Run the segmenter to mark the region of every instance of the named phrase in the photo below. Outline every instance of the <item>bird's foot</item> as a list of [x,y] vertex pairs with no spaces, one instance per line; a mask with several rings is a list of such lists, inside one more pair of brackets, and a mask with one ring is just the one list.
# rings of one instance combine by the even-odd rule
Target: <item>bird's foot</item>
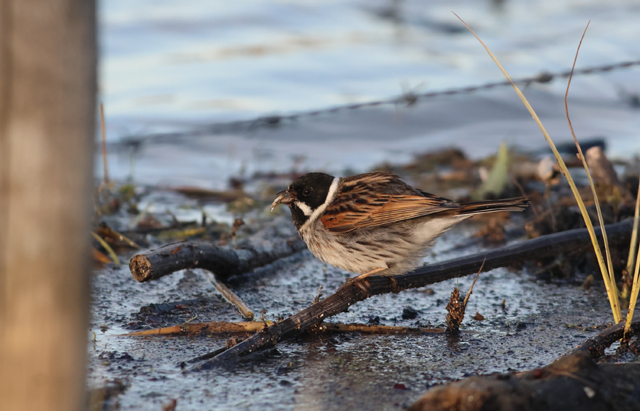
[[363,282],[364,278],[360,278],[360,276],[356,276],[358,277],[352,277],[347,279],[341,288],[350,286],[354,284],[362,290],[365,294],[369,295],[370,293],[368,288]]
[[363,284],[363,280],[372,275],[385,270],[389,267],[380,267],[363,274],[357,276],[352,278],[348,278],[345,283],[344,286],[350,285],[354,283],[362,290],[368,295],[370,290]]

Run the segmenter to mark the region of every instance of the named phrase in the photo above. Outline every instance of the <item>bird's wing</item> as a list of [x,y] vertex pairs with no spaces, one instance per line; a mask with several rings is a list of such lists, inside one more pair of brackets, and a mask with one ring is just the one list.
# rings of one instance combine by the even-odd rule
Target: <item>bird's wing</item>
[[369,228],[425,216],[431,214],[446,211],[459,209],[459,205],[444,198],[439,197],[417,190],[401,181],[397,176],[389,173],[376,172],[364,174],[348,178],[342,179],[335,199],[326,209],[321,218],[321,222],[327,230],[337,233],[343,233],[362,228]]

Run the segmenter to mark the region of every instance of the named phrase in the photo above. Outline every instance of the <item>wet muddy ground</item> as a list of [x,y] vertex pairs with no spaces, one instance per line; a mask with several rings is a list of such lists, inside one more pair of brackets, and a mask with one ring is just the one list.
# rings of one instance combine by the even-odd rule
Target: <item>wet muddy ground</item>
[[[640,9],[634,0],[570,2],[439,1],[435,2],[338,0],[331,2],[251,1],[238,3],[199,1],[184,3],[109,0],[100,3],[100,98],[105,104],[110,177],[120,184],[131,181],[140,197],[133,212],[105,218],[110,227],[125,232],[138,212],[155,216],[165,226],[175,221],[200,221],[203,208],[209,219],[228,226],[239,216],[246,220],[238,239],[247,240],[253,231],[276,224],[282,238],[295,234],[288,213],[267,214],[269,187],[284,186],[295,172],[323,171],[342,176],[416,161],[416,155],[447,147],[460,148],[471,161],[495,154],[501,141],[532,154],[537,162],[548,149],[537,127],[509,87],[439,96],[405,104],[336,112],[255,126],[253,119],[416,93],[457,89],[503,80],[485,52],[450,13],[453,8],[476,29],[516,79],[569,69],[584,24],[593,18],[577,68],[601,66],[637,59]],[[157,410],[177,399],[177,410],[226,409],[405,409],[431,386],[473,375],[527,370],[546,365],[596,333],[612,319],[600,276],[587,291],[580,286],[589,272],[579,272],[569,280],[535,276],[539,268],[497,269],[479,276],[458,338],[439,333],[391,335],[337,334],[310,335],[283,342],[228,369],[184,374],[180,364],[225,346],[228,336],[120,336],[129,332],[193,322],[242,320],[234,307],[221,298],[202,270],[183,271],[146,284],[134,281],[127,266],[130,250],[120,265],[94,268],[87,386],[100,401],[92,402],[101,409]],[[638,66],[575,77],[568,102],[579,139],[605,140],[611,158],[629,159],[639,152]],[[269,320],[285,317],[311,304],[321,285],[326,296],[346,281],[347,273],[325,265],[305,251],[230,281],[229,285],[256,314],[264,309]],[[455,285],[466,291],[474,278],[466,277],[422,288],[371,298],[326,321],[430,328],[444,326],[448,299]],[[557,143],[569,142],[564,110],[565,79],[531,84],[523,90]],[[474,253],[485,247],[473,236],[484,224],[471,221],[443,235],[425,261],[436,262]],[[266,202],[261,206],[186,198],[168,187],[228,190],[230,178],[241,180],[253,200]],[[448,183],[433,192],[456,199],[470,195],[475,188]],[[524,240],[523,221],[513,220],[509,242]],[[148,235],[152,248],[178,239]],[[236,119],[249,121],[238,127],[218,127]],[[102,161],[96,161],[96,176],[102,177]],[[637,164],[624,172],[637,177]],[[486,319],[477,322],[471,318],[477,311]]]
[[[572,282],[539,280],[527,269],[516,271],[500,269],[481,274],[473,292],[459,338],[440,333],[389,335],[365,335],[357,333],[311,335],[278,344],[276,348],[256,355],[228,369],[185,374],[181,372],[181,363],[223,347],[227,337],[210,335],[137,337],[118,336],[127,332],[180,324],[197,317],[193,322],[242,320],[236,310],[218,295],[202,270],[182,271],[153,282],[140,284],[134,281],[127,267],[108,266],[94,272],[91,330],[97,335],[89,345],[89,388],[100,388],[115,380],[123,385],[124,392],[110,400],[124,410],[158,410],[175,398],[180,410],[203,409],[405,409],[430,386],[472,375],[533,369],[549,363],[599,331],[597,327],[611,321],[604,288],[598,283],[586,292],[581,287],[583,277],[577,276]],[[309,305],[322,285],[324,294],[333,292],[345,281],[346,273],[318,262],[307,250],[231,281],[232,288],[256,313],[265,310],[267,320],[287,316]],[[333,322],[430,327],[443,327],[450,293],[457,284],[465,293],[472,281],[472,276],[423,288],[375,297],[352,306],[349,311],[327,320]],[[440,261],[479,250],[479,245],[469,238],[479,227],[472,222],[444,235],[425,262]],[[269,222],[261,219],[254,224],[278,224],[284,236],[292,228],[286,215],[282,215]],[[470,319],[477,311],[484,316],[483,322]]]

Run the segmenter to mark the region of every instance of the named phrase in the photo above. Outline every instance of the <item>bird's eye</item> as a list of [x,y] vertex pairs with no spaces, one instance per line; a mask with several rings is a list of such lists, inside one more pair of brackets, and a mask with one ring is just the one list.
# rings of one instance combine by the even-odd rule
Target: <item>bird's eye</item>
[[306,188],[305,188],[303,192],[303,196],[309,196],[311,194],[312,188],[308,187]]

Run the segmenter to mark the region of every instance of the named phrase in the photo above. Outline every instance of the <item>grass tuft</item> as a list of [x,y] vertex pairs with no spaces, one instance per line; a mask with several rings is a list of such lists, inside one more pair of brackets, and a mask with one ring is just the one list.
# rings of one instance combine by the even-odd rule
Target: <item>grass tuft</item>
[[631,269],[633,266],[635,259],[635,268],[633,277],[632,290],[630,298],[629,307],[625,324],[624,335],[626,337],[631,324],[640,287],[639,272],[640,274],[640,246],[636,253],[636,249],[638,235],[640,207],[640,180],[639,183],[639,188],[636,201],[634,220],[634,225],[631,242],[627,266],[627,273],[631,276]]
[[[554,143],[535,112],[521,91],[511,78],[505,69],[504,69],[495,56],[468,24],[455,13],[453,13],[478,40],[501,71],[510,83],[540,129],[545,139],[551,148],[562,171],[566,178],[573,193],[586,225],[591,239],[601,272],[611,307],[615,323],[619,323],[622,319],[617,290],[612,272],[610,273],[601,251],[592,222],[585,205],[569,171]],[[593,187],[593,182],[589,176],[591,186]],[[604,226],[601,224],[603,231],[604,237]],[[579,145],[576,138],[576,143],[579,149]]]

